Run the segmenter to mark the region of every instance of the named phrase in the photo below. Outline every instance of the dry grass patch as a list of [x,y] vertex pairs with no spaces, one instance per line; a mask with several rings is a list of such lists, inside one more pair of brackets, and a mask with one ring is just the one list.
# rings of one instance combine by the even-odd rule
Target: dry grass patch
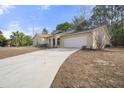
[[41,48],[29,47],[0,47],[0,59],[1,59],[14,56],[27,53],[35,51],[41,50]]
[[79,87],[87,88],[91,87],[95,88],[97,87],[101,88],[112,87],[124,87],[124,48],[114,48],[112,49],[108,49],[100,51],[85,50],[81,50],[71,55],[63,64],[60,68],[51,86],[52,87],[59,87],[64,88],[77,87],[81,88]]

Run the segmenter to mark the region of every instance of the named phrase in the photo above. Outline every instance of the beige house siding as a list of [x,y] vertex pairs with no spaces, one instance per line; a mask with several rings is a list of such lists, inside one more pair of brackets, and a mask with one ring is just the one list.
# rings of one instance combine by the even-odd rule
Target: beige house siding
[[48,44],[49,42],[48,37],[42,37],[36,36],[33,40],[33,45],[35,46],[44,44]]
[[88,33],[87,40],[87,48],[92,48],[93,41],[92,37],[92,33],[90,33],[92,32]]
[[49,38],[48,37],[44,37],[44,41],[42,37],[41,39],[44,44],[48,44],[49,42]]
[[63,39],[65,38],[61,37],[60,40],[60,48],[64,47],[64,40]]
[[[103,41],[102,42],[103,46],[104,44],[103,49],[106,44],[110,44],[110,36],[109,34],[106,26],[101,26],[103,27],[99,27],[92,30],[77,32],[71,33],[67,32],[69,33],[65,32],[67,33],[62,33],[54,35],[45,36],[41,35],[43,37],[38,36],[38,35],[33,38],[33,45],[37,46],[36,45],[44,44],[48,44],[50,47],[59,47],[63,48],[64,46],[64,40],[69,38],[80,37],[86,37],[86,47],[89,48],[98,48],[97,45],[97,40]],[[60,38],[60,45],[57,44],[57,39]],[[53,37],[55,40],[55,45],[53,46]]]
[[[81,32],[68,35],[62,36],[61,39],[60,43],[61,41],[60,46],[60,47],[64,47],[64,39],[76,37],[81,37],[86,36],[87,40],[87,45],[86,43],[87,48],[93,48],[93,49],[97,48],[97,46],[96,41],[97,43],[96,39],[101,39],[102,43],[104,46],[108,44],[110,44],[110,39],[107,28],[106,26],[103,26],[98,28],[91,30],[93,31],[85,32],[81,31],[83,32]],[[101,38],[98,38],[99,37]]]
[[92,48],[95,48],[93,49],[98,48],[97,45],[97,40],[100,40],[102,43],[103,47],[103,49],[105,45],[110,44],[110,38],[107,32],[108,32],[106,28],[105,30],[105,26],[101,27],[100,27],[93,30],[92,35],[93,33],[92,37],[93,43],[92,44]]

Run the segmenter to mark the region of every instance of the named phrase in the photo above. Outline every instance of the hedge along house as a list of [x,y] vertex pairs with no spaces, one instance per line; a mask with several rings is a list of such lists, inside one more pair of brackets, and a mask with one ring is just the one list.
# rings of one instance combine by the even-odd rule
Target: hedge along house
[[82,48],[84,46],[88,48],[92,48],[94,49],[98,48],[98,43],[100,44],[103,49],[105,46],[110,44],[110,36],[108,32],[107,26],[102,26],[100,27],[99,27],[92,29],[84,31],[70,31],[58,34],[52,35],[46,35],[38,34],[33,37],[33,45],[35,46],[39,46],[46,45],[50,47],[54,47],[67,48]]

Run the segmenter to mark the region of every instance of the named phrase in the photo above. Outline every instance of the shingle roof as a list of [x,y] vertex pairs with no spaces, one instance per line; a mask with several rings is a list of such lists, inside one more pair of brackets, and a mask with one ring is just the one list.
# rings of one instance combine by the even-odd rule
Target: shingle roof
[[33,40],[36,36],[41,37],[49,37],[50,35],[51,34],[46,34],[38,33],[34,35]]
[[[100,27],[95,27],[89,28],[79,31],[73,30],[61,33],[55,34],[54,35],[50,34],[45,35],[41,33],[35,35],[38,35],[40,37],[47,37],[59,35],[62,36],[66,35],[71,34],[81,33],[92,32],[94,28],[95,29],[103,26],[99,26]],[[104,26],[106,25],[102,25]],[[35,36],[34,35],[34,37],[35,37]]]

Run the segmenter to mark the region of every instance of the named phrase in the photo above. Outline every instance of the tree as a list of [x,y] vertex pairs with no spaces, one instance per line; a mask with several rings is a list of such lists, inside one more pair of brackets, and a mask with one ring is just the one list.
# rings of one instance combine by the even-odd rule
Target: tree
[[110,34],[111,36],[111,43],[114,45],[124,45],[124,39],[121,37],[124,37],[124,6],[122,5],[109,5],[103,6],[103,5],[101,6],[95,6],[93,9],[93,13],[91,17],[91,22],[93,27],[94,26],[96,27],[100,25],[108,25]]
[[45,27],[42,31],[42,34],[48,34],[48,31]]
[[0,29],[0,35],[2,35],[2,31]]
[[72,20],[74,25],[74,29],[78,31],[83,30],[89,27],[90,23],[86,20],[85,19],[83,16],[76,17],[76,15],[73,20]]
[[19,40],[20,38],[19,45],[22,46],[26,44],[25,34],[21,32],[20,31]]
[[64,22],[64,23],[59,24],[56,26],[56,30],[53,31],[52,34],[56,34],[66,32],[72,30],[74,26],[73,25],[73,24],[68,22]]
[[113,24],[112,31],[113,35],[112,33],[112,39],[111,40],[113,45],[116,46],[121,45],[119,46],[124,46],[124,34],[123,23],[122,25],[120,21],[119,23],[117,23]]
[[89,17],[88,17],[90,13],[89,8],[89,6],[85,5],[81,5],[80,7],[79,5],[78,14],[79,15],[75,16],[74,17],[72,20],[74,27],[75,30],[78,31],[88,29],[90,26],[90,22]]
[[12,45],[16,45],[17,47],[20,46],[28,45],[29,39],[26,35],[25,37],[25,34],[21,32],[17,31],[16,32],[12,32],[12,35],[10,36]]
[[4,37],[2,31],[0,31],[0,46],[5,46],[7,42],[6,38]]
[[83,16],[85,18],[83,19],[88,19],[88,17],[91,12],[89,10],[89,6],[87,5],[80,5],[78,13],[78,16]]
[[119,5],[105,5],[107,6],[103,5],[98,6],[100,5],[98,5],[93,8],[93,13],[91,17],[93,25],[97,25],[96,26],[104,24],[111,25],[114,23],[116,23],[123,20],[124,18],[123,14],[124,16],[124,6],[122,5],[123,6]]
[[72,24],[68,22],[64,22],[64,23],[59,24],[56,26],[56,30],[62,30],[60,31],[65,32],[72,29],[73,27],[73,25]]
[[108,10],[106,6],[100,5],[101,6],[98,5],[94,7],[93,10],[93,15],[91,17],[92,21],[92,25],[95,26],[103,25],[104,24],[108,23],[107,20],[108,16],[107,11]]
[[18,31],[14,32],[12,32],[12,35],[10,37],[12,41],[12,43],[18,47],[20,44],[20,32]]
[[26,37],[25,35],[26,45],[30,46],[28,45],[32,45],[33,41],[32,43],[32,37],[28,35]]

